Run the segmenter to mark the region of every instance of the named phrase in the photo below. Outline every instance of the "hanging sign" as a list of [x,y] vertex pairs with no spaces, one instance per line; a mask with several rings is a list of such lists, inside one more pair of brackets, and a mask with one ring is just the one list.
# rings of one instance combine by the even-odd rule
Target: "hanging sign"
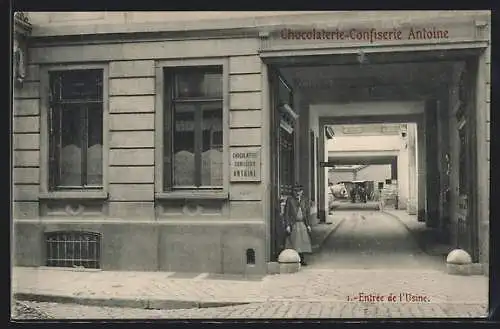
[[230,180],[233,182],[261,182],[261,151],[260,147],[240,147],[238,148],[230,148]]

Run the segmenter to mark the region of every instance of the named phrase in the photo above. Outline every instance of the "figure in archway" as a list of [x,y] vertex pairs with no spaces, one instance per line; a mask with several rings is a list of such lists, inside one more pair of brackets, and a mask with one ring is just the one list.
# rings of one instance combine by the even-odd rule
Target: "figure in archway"
[[289,197],[288,198],[285,207],[285,221],[290,224],[287,227],[287,231],[290,235],[290,241],[293,249],[295,249],[300,256],[302,265],[307,265],[305,258],[305,254],[312,253],[312,248],[310,235],[311,229],[309,215],[310,213],[309,204],[303,195],[303,187],[297,183],[294,187],[294,195]]
[[352,184],[350,191],[350,193],[351,203],[355,203],[356,202],[357,192],[357,186],[356,184]]

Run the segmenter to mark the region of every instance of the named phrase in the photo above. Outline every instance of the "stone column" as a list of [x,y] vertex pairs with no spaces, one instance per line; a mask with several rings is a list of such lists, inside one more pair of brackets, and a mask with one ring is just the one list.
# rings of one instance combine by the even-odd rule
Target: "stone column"
[[439,140],[438,129],[438,118],[437,113],[439,104],[435,99],[431,99],[426,103],[425,112],[425,126],[426,158],[426,223],[428,227],[437,228],[439,225],[439,193],[440,179],[438,163],[440,157],[438,145]]
[[[402,210],[406,210],[409,196],[409,186],[408,163],[409,157],[408,159],[407,137],[405,136],[400,139],[401,144],[399,154],[397,158],[397,169],[398,173],[397,177],[398,199],[398,209]],[[405,133],[406,135],[406,131],[402,131],[401,133]]]
[[398,160],[396,159],[391,162],[391,180],[397,180],[398,178]]
[[417,143],[416,147],[417,151],[417,163],[418,167],[417,172],[417,178],[418,182],[417,186],[418,190],[418,195],[417,200],[418,204],[417,209],[417,213],[418,221],[422,222],[425,221],[426,199],[426,150],[424,129],[423,122],[419,122],[417,126]]
[[413,215],[417,215],[417,195],[418,191],[417,186],[417,168],[416,145],[416,125],[412,123],[408,124],[407,135],[408,159],[408,195],[407,210],[408,214]]
[[310,144],[309,111],[307,102],[301,99],[299,92],[295,92],[296,106],[300,115],[298,120],[299,122],[296,141],[298,145],[297,149],[299,150],[296,155],[297,166],[296,170],[297,180],[304,188],[304,193],[309,201],[311,198],[311,194],[315,192],[310,190],[310,181],[311,177],[310,168]]
[[439,219],[440,237],[444,243],[449,242],[450,232],[450,207],[447,190],[450,188],[448,173],[448,161],[447,155],[449,156],[450,151],[449,140],[449,130],[448,115],[449,110],[448,89],[444,88],[440,93],[440,100],[438,112],[438,125],[439,141],[438,146],[439,150],[438,167],[440,177],[439,196]]
[[[323,168],[319,167],[318,174],[319,193],[317,202],[319,202],[319,213],[318,215],[320,223],[326,223],[326,218],[328,203],[326,199],[328,194],[326,190],[327,186],[327,179],[328,175],[327,168]],[[328,161],[328,151],[325,144],[326,139],[325,136],[325,126],[323,120],[319,119],[319,154],[318,156],[320,161]]]

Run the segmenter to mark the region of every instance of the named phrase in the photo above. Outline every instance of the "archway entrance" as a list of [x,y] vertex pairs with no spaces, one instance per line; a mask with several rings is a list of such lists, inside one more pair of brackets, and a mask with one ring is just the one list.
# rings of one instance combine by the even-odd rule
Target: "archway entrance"
[[[418,128],[415,138],[420,146],[417,166],[418,196],[418,220],[426,222],[427,226],[449,237],[451,243],[470,252],[474,260],[478,261],[478,197],[474,187],[478,185],[477,168],[478,157],[473,146],[477,144],[475,84],[477,75],[478,50],[463,50],[384,53],[370,53],[362,63],[355,54],[342,55],[266,58],[270,75],[271,99],[271,154],[276,155],[271,158],[271,258],[275,259],[280,250],[280,245],[277,241],[280,216],[280,198],[287,192],[286,185],[295,180],[303,184],[307,196],[312,200],[311,217],[316,218],[319,223],[324,222],[327,214],[326,169],[320,167],[320,162],[328,161],[328,156],[325,152],[325,127],[339,124],[416,123]],[[469,90],[455,99],[455,90]],[[281,84],[286,85],[288,92],[280,92]],[[291,159],[286,168],[282,164],[285,159]],[[294,133],[283,134],[286,127]],[[316,152],[310,150],[312,144],[316,146]],[[458,193],[450,193],[454,188]]]

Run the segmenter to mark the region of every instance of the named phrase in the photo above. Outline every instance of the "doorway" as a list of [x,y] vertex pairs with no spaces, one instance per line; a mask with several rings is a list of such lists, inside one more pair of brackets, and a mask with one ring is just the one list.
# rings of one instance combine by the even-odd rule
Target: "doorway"
[[285,240],[283,219],[284,203],[285,199],[292,194],[294,184],[296,175],[296,156],[297,142],[296,144],[297,132],[296,125],[298,116],[293,107],[293,91],[291,87],[278,72],[279,71],[271,70],[269,75],[271,91],[271,150],[272,157],[271,162],[271,207],[272,211],[271,222],[271,261],[277,260],[279,254],[285,247]]
[[[324,129],[326,125],[415,122],[422,128],[424,139],[420,141],[419,154],[439,154],[422,161],[423,169],[418,172],[424,176],[425,187],[418,197],[423,200],[424,217],[430,228],[443,228],[443,214],[449,217],[446,230],[455,236],[456,243],[471,253],[477,260],[477,210],[474,187],[477,183],[477,160],[473,145],[477,144],[474,128],[475,109],[474,90],[476,76],[477,54],[472,54],[469,50],[464,53],[453,51],[448,54],[428,52],[420,59],[418,53],[410,51],[407,59],[401,52],[391,60],[392,55],[371,53],[368,64],[356,63],[356,58],[342,55],[319,56],[302,61],[298,56],[292,60],[274,59],[268,63],[271,93],[271,154],[276,155],[271,158],[271,220],[273,224],[271,234],[271,258],[276,259],[279,249],[277,225],[280,220],[280,199],[290,191],[289,187],[297,176],[302,186],[314,186],[315,190],[308,189],[316,200],[314,215],[324,220],[327,208],[326,189],[327,184],[325,168],[320,167],[320,161],[326,161]],[[443,133],[451,139],[458,138],[458,128],[450,125],[450,132],[430,125],[449,117],[455,106],[442,99],[448,98],[454,83],[451,78],[456,62],[468,62],[467,79],[469,93],[461,103],[468,114],[465,127],[463,153],[468,161],[461,165],[467,174],[468,188],[460,197],[451,198],[448,192],[451,188],[447,178],[446,165],[442,165],[446,155],[457,164],[450,169],[457,172],[459,164],[451,158],[458,153],[447,147],[441,148],[436,147]],[[309,101],[308,107],[291,112],[308,116],[307,129],[297,130],[297,125],[303,123],[302,118],[284,111],[283,103],[291,104],[293,110],[293,93]],[[394,108],[383,108],[387,102],[409,102],[423,102],[425,110],[421,113],[406,113]],[[312,160],[299,161],[290,153],[295,152],[308,157],[315,153],[309,147],[316,147],[316,164],[311,166]],[[380,104],[371,109],[355,108],[354,103],[373,103]],[[316,143],[295,143],[303,138],[316,139]],[[466,203],[467,205],[460,216],[457,205]],[[343,110],[332,110],[332,104]],[[313,185],[309,180],[313,177],[317,178]],[[311,116],[313,108],[320,111]],[[293,132],[287,132],[288,125],[293,128]],[[302,144],[307,144],[307,149],[301,150]],[[282,121],[289,123],[283,129]],[[282,165],[287,159],[291,159],[287,165]],[[308,134],[314,130],[314,138]]]

